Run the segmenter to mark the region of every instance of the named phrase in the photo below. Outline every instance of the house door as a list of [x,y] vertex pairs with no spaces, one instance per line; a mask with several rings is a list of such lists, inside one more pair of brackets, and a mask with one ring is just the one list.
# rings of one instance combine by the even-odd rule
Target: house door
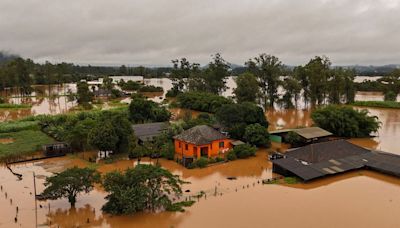
[[208,157],[208,147],[202,147],[201,150],[201,156],[204,157]]

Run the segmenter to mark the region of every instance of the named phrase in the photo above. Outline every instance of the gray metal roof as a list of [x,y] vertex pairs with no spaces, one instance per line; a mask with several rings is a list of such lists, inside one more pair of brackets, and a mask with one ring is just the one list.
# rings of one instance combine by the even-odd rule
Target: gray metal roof
[[167,122],[155,122],[157,123],[152,123],[138,124],[132,125],[132,128],[136,137],[143,141],[147,141],[151,140],[155,137],[159,135],[167,129],[169,125]]
[[293,129],[292,131],[296,133],[302,137],[306,139],[310,139],[323,137],[330,136],[333,134],[321,128],[317,127],[309,127],[307,128],[303,128]]
[[[332,158],[334,155],[329,158],[325,156],[323,160],[319,160],[314,163],[304,163],[295,157],[289,156],[285,158],[274,160],[272,161],[274,166],[276,165],[287,170],[305,181],[308,181],[317,178],[329,175],[346,172],[352,170],[364,168],[375,170],[384,173],[400,177],[400,156],[393,154],[381,152],[368,151],[359,153],[354,152],[347,156],[342,153],[340,158]],[[345,146],[344,140],[338,140],[337,143]],[[358,150],[365,149],[354,145],[353,149]]]
[[330,141],[320,143],[312,144],[292,150],[284,154],[287,156],[289,156],[299,160],[305,161],[309,163],[313,163],[346,157],[354,155],[357,155],[369,152],[370,150],[355,145],[345,140],[336,140]]
[[181,134],[174,136],[174,138],[183,141],[197,145],[203,145],[210,144],[211,142],[216,140],[227,139],[228,137],[211,127],[206,125],[199,125],[184,131]]

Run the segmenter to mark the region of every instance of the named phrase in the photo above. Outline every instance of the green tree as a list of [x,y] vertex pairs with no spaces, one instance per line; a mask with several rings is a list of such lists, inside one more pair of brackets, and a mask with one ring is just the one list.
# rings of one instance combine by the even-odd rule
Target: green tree
[[102,210],[111,214],[132,214],[143,211],[148,210],[152,211],[165,209],[171,205],[172,205],[171,197],[182,195],[181,185],[185,183],[176,175],[174,175],[167,170],[162,168],[159,166],[141,164],[125,171],[125,173],[118,172],[114,172],[106,174],[103,185],[105,189],[109,194],[105,197],[107,201]]
[[270,145],[269,133],[268,132],[266,128],[257,123],[255,124],[248,125],[245,129],[245,132],[243,137],[247,143],[259,147],[269,147]]
[[255,102],[259,95],[259,87],[258,82],[254,75],[250,73],[245,73],[240,75],[239,75],[237,79],[236,80],[237,87],[234,89],[234,93],[236,97],[236,99],[239,103],[244,102]]
[[[283,94],[282,102],[285,108],[293,108],[296,106],[297,108],[297,103],[299,99],[301,90],[301,85],[299,81],[294,77],[293,76],[289,76],[285,78],[283,82],[283,87],[285,91],[284,96]],[[294,104],[293,105],[293,100],[296,103]]]
[[331,132],[335,135],[341,137],[368,137],[372,133],[377,131],[380,126],[377,116],[369,116],[368,110],[363,110],[359,111],[352,108],[351,107],[330,105],[316,110],[311,114],[311,118],[316,125],[326,130]]
[[264,111],[258,106],[252,103],[244,102],[245,103],[233,104],[228,104],[224,105],[220,108],[218,110],[215,115],[218,121],[224,126],[228,129],[229,133],[232,138],[242,139],[245,133],[245,129],[247,125],[253,124],[257,123],[266,128],[268,127],[268,123],[265,116]]
[[309,85],[310,101],[313,106],[323,104],[327,95],[327,90],[328,92],[327,85],[328,80],[330,77],[330,69],[331,63],[329,59],[326,57],[317,56],[309,61],[304,68],[305,69],[305,73],[308,77]]
[[181,58],[180,60],[176,59],[172,60],[173,66],[170,77],[172,78],[172,82],[173,86],[172,91],[174,91],[175,96],[176,95],[181,92],[183,92],[186,87],[187,90],[188,86],[188,82],[194,75],[196,73],[199,71],[199,66],[201,66],[197,63],[191,63],[185,58]]
[[249,72],[253,73],[257,77],[260,84],[262,93],[264,98],[264,107],[268,106],[273,107],[275,102],[278,98],[278,88],[280,84],[280,75],[282,71],[282,63],[277,57],[263,53],[253,59],[251,59],[244,64],[247,66]]
[[99,123],[89,132],[88,137],[88,141],[90,145],[96,148],[101,151],[115,151],[117,150],[118,136],[113,125],[109,122],[101,122],[103,123]]
[[90,92],[87,82],[78,82],[77,85],[77,99],[78,103],[83,105],[88,104],[90,103],[88,102],[92,102],[93,98],[93,94],[94,93]]
[[75,207],[76,199],[78,194],[83,192],[88,194],[93,188],[94,184],[100,182],[100,174],[95,170],[87,168],[83,168],[73,167],[75,168],[70,168],[62,172],[46,178],[45,186],[47,186],[41,195],[45,198],[53,200],[66,197],[71,205],[71,207]]
[[108,91],[111,91],[112,90],[114,86],[113,83],[113,79],[111,77],[107,76],[103,78],[102,87],[104,89]]
[[213,59],[209,64],[202,77],[204,81],[206,91],[215,94],[219,94],[224,91],[226,90],[226,79],[229,75],[229,70],[230,68],[228,64],[222,57],[220,53],[216,53],[213,57]]

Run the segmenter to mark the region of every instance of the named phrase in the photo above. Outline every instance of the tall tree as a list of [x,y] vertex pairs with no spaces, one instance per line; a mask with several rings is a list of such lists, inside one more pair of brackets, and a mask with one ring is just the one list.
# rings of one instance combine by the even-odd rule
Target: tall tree
[[229,75],[229,70],[230,68],[228,64],[222,57],[220,53],[216,53],[213,57],[213,59],[209,64],[202,77],[204,81],[206,91],[215,94],[219,94],[224,91],[226,90],[226,79]]
[[240,75],[239,75],[237,79],[236,80],[237,87],[235,88],[233,92],[235,95],[237,102],[255,102],[259,95],[259,87],[258,82],[254,75],[250,73],[244,73]]
[[172,60],[173,66],[170,77],[172,78],[173,90],[178,91],[183,93],[184,89],[188,89],[188,79],[189,81],[191,77],[192,79],[193,73],[200,71],[199,70],[199,64],[197,63],[191,63],[185,58],[181,58],[180,60],[176,59]]
[[264,106],[266,107],[268,106],[273,107],[275,102],[278,98],[278,89],[280,82],[280,74],[282,70],[282,63],[277,57],[263,53],[253,59],[251,59],[247,62],[245,64],[250,72],[254,74],[258,78],[264,99]]
[[[297,103],[299,99],[301,90],[301,85],[300,83],[294,76],[290,75],[286,77],[283,82],[283,87],[285,91],[284,96],[283,94],[282,102],[285,108],[290,108],[297,107]],[[293,103],[294,100],[294,105]]]
[[66,197],[71,205],[71,208],[75,206],[77,195],[82,192],[89,193],[93,188],[95,183],[100,182],[100,174],[96,171],[92,169],[87,168],[83,168],[73,167],[75,168],[70,168],[60,173],[55,174],[54,176],[48,177],[46,179],[45,185],[46,187],[41,196],[46,199],[57,199]]
[[319,105],[323,104],[327,95],[327,83],[330,76],[330,67],[331,63],[329,59],[325,57],[316,56],[316,57],[312,59],[306,64],[305,68],[305,72],[308,77],[309,84],[310,98],[311,103],[313,106],[318,104]]

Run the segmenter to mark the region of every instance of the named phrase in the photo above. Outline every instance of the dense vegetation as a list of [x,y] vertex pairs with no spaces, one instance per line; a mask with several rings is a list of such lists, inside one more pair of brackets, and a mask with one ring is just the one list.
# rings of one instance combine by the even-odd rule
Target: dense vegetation
[[400,102],[390,101],[355,101],[357,102],[353,102],[352,105],[357,106],[373,107],[386,108],[400,109]]
[[184,182],[177,176],[164,169],[159,166],[147,165],[138,165],[134,168],[128,169],[123,173],[117,171],[106,174],[103,185],[108,194],[106,197],[107,203],[102,207],[103,211],[112,214],[131,214],[143,211],[153,211],[171,208],[173,204],[170,197],[173,196],[180,196],[182,193],[181,187]]
[[139,96],[134,96],[131,98],[133,98],[129,106],[129,119],[134,122],[136,123],[153,122],[162,122],[170,120],[171,114],[167,109],[152,101],[148,100],[143,97]]
[[163,88],[162,87],[158,87],[151,85],[145,85],[147,86],[143,86],[138,89],[139,92],[163,92]]
[[214,113],[225,104],[229,104],[233,103],[232,101],[224,97],[209,93],[201,92],[185,92],[187,93],[182,93],[177,96],[177,100],[179,107],[194,110],[212,113]]
[[369,116],[368,110],[362,110],[360,111],[352,109],[354,108],[343,106],[329,106],[318,109],[312,113],[311,117],[315,124],[320,127],[326,130],[331,132],[335,135],[341,137],[368,137],[372,133],[377,131],[380,124],[377,116]]
[[232,160],[248,158],[248,157],[255,156],[257,149],[255,146],[251,146],[250,144],[243,144],[241,145],[235,146],[228,154],[227,156],[228,160]]
[[270,145],[269,134],[266,127],[263,126],[258,123],[254,124],[252,124],[248,125],[245,129],[245,134],[244,132],[243,138],[246,142],[252,145],[259,147],[267,147]]
[[232,138],[240,139],[244,139],[245,132],[248,125],[254,124],[258,124],[266,129],[268,127],[268,123],[265,116],[263,109],[252,103],[244,102],[245,103],[233,104],[228,104],[224,105],[220,108],[218,110],[215,115],[217,119],[223,126],[227,128],[229,133]]

